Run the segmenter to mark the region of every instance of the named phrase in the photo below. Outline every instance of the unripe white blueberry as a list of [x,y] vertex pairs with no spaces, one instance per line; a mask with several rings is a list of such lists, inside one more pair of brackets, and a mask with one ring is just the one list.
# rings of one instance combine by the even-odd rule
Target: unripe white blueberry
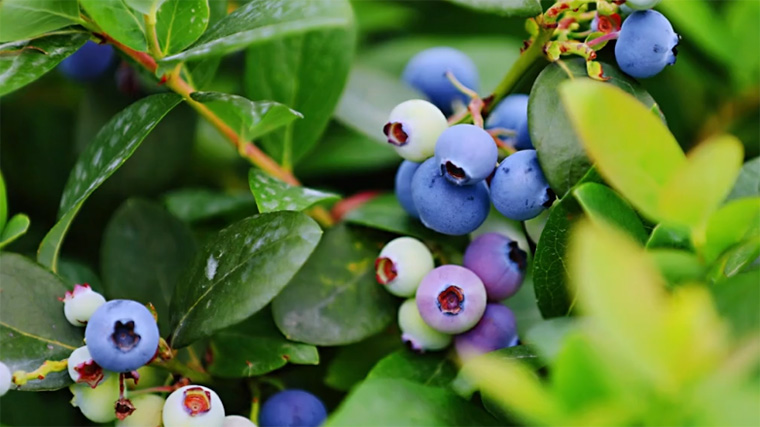
[[632,9],[637,10],[645,10],[654,8],[661,0],[627,0],[625,4]]
[[156,427],[161,425],[162,419],[162,413],[165,402],[164,398],[160,396],[152,394],[142,394],[130,399],[130,400],[135,409],[134,412],[123,420],[118,420],[114,423],[116,427]]
[[257,427],[256,424],[249,419],[238,415],[231,415],[225,417],[223,427]]
[[88,284],[80,285],[76,284],[73,291],[67,291],[63,300],[64,304],[64,314],[69,323],[75,326],[85,326],[87,322],[95,311],[106,302],[105,298],[100,294],[92,290]]
[[119,375],[109,373],[101,383],[95,389],[84,383],[73,384],[69,388],[74,396],[71,402],[73,406],[78,407],[84,416],[93,422],[104,423],[112,421],[116,419],[115,404],[119,397]]
[[427,325],[422,318],[419,312],[415,299],[412,298],[405,301],[400,307],[398,315],[398,320],[399,326],[402,332],[402,340],[410,345],[412,349],[419,352],[440,350],[446,348],[452,341],[452,336],[438,331]]
[[176,390],[168,397],[165,403],[162,416],[164,427],[223,427],[225,415],[223,404],[217,394],[212,390],[206,387],[195,385],[189,385]]
[[12,374],[10,370],[7,365],[0,361],[0,396],[5,395],[10,388],[12,384]]
[[406,101],[398,105],[391,111],[388,122],[383,128],[383,132],[398,154],[405,159],[416,162],[421,162],[433,156],[436,143],[442,132],[449,127],[445,116],[436,106],[426,100],[417,100]]
[[410,237],[400,237],[391,241],[384,246],[375,262],[376,272],[376,278],[379,283],[385,286],[388,291],[394,295],[404,297],[409,297],[414,295],[419,284],[424,276],[434,268],[434,263],[432,255],[427,247],[417,239]]
[[85,383],[94,388],[104,380],[105,371],[93,360],[87,347],[83,346],[74,350],[69,357],[67,362],[68,372],[72,380],[76,383]]

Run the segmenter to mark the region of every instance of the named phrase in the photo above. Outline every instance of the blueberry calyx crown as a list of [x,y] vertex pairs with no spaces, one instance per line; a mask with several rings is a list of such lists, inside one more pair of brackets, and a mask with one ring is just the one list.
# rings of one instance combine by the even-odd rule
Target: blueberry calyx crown
[[454,285],[450,285],[437,296],[437,305],[440,311],[446,315],[458,315],[464,308],[464,303],[465,297],[462,289]]
[[130,400],[123,397],[116,401],[115,406],[115,413],[117,418],[122,421],[132,414],[136,409]]
[[526,267],[527,255],[525,251],[521,250],[516,242],[513,241],[508,244],[508,256],[511,261],[515,262],[520,270],[524,271]]
[[464,180],[467,176],[464,170],[460,168],[450,161],[448,161],[443,165],[441,165],[441,170],[442,174],[447,175],[454,179],[458,182]]
[[136,324],[132,320],[124,322],[120,321],[116,321],[114,325],[114,331],[111,338],[116,347],[123,352],[128,352],[138,345],[141,338],[139,334],[135,333],[134,328]]
[[392,282],[396,278],[398,273],[392,260],[386,257],[380,257],[375,260],[376,279],[379,284],[386,285]]
[[74,367],[74,370],[80,375],[76,382],[79,383],[86,383],[93,389],[103,381],[104,377],[104,370],[92,359],[85,361]]
[[188,414],[192,417],[211,411],[211,394],[206,390],[200,387],[192,387],[185,390],[184,393],[183,405]]
[[388,122],[383,126],[383,131],[387,138],[387,142],[392,144],[396,146],[401,146],[405,145],[408,141],[408,135],[403,129],[403,125],[399,122]]

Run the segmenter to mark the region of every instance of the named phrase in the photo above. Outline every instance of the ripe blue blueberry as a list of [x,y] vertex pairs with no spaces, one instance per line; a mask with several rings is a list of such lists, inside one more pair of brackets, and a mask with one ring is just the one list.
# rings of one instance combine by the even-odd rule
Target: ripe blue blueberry
[[122,420],[117,419],[115,423],[115,427],[133,427],[160,426],[162,422],[162,414],[165,403],[165,399],[160,396],[152,394],[140,394],[130,400],[135,409],[133,413]]
[[79,50],[65,59],[59,64],[59,68],[62,74],[71,79],[79,81],[88,81],[93,80],[99,77],[108,69],[114,58],[113,46],[105,44],[101,45],[92,41],[87,41]]
[[272,396],[262,405],[259,417],[259,425],[262,427],[315,427],[323,423],[327,416],[327,411],[322,401],[312,394],[306,391],[293,389],[282,391]]
[[489,211],[488,189],[484,181],[468,186],[457,186],[448,181],[441,172],[438,162],[434,159],[429,159],[422,164],[415,173],[412,182],[412,199],[420,215],[420,219],[425,226],[440,233],[451,235],[462,235],[473,231],[485,221]]
[[445,348],[452,342],[452,336],[438,331],[429,326],[422,318],[419,312],[415,299],[409,299],[400,306],[398,314],[398,319],[399,327],[402,333],[402,341],[410,346],[414,351],[419,352],[440,350]]
[[657,5],[661,0],[627,0],[624,6],[627,6],[635,10],[644,10],[651,9]]
[[72,384],[69,388],[73,395],[71,402],[72,405],[79,408],[83,415],[91,421],[99,423],[106,423],[116,419],[115,404],[119,398],[119,375],[110,374],[94,389],[87,384],[81,383]]
[[169,395],[163,407],[162,419],[164,427],[203,427],[207,426],[220,427],[224,424],[225,409],[217,393],[206,387],[195,385],[188,385],[176,390]]
[[388,141],[399,155],[407,160],[419,162],[433,156],[437,140],[441,133],[448,128],[448,123],[442,112],[435,105],[423,100],[409,100],[398,105],[391,111],[388,122],[384,126],[383,131]]
[[456,49],[448,47],[434,47],[423,51],[415,55],[407,64],[402,75],[402,80],[409,85],[425,94],[427,98],[447,115],[452,113],[456,105],[465,106],[470,102],[468,96],[459,91],[446,76],[446,72],[451,72],[458,81],[468,88],[476,92],[479,90],[479,77],[477,67],[467,55]]
[[5,395],[10,388],[12,384],[12,374],[10,370],[6,364],[0,361],[0,396]]
[[461,333],[473,327],[480,319],[484,312],[487,300],[485,287],[479,277],[471,271],[463,267],[455,265],[443,265],[431,271],[422,281],[417,291],[415,298],[420,315],[427,324],[437,331],[449,334]]
[[551,206],[556,197],[547,182],[538,162],[535,150],[523,150],[515,153],[504,159],[497,169],[491,183],[491,199],[495,207],[502,215],[514,220],[523,221],[537,216],[544,210]]
[[413,176],[420,164],[406,160],[400,165],[395,176],[395,194],[400,204],[409,215],[415,218],[419,218],[419,214],[413,202],[411,192],[411,184]]
[[679,36],[674,31],[672,26],[666,17],[654,10],[635,11],[623,22],[615,48],[615,54],[616,60],[622,71],[636,78],[647,78],[656,75],[668,65],[673,65],[676,61],[676,47],[679,42]]
[[67,291],[63,299],[64,305],[64,313],[68,322],[75,326],[85,326],[90,318],[97,309],[106,302],[105,298],[100,294],[92,290],[88,284],[81,285],[75,284],[73,291]]
[[376,279],[380,284],[384,285],[389,292],[397,296],[409,297],[414,295],[419,284],[423,277],[435,267],[432,255],[428,248],[420,241],[411,237],[399,237],[386,244],[383,248],[375,261]]
[[464,254],[463,266],[475,273],[482,280],[485,287],[488,299],[492,301],[499,301],[514,295],[519,289],[523,281],[527,263],[527,254],[519,248],[518,243],[501,234],[495,233],[486,233],[479,236],[469,244]]
[[157,350],[159,342],[159,332],[155,319],[149,310],[140,303],[129,300],[112,300],[101,306],[96,310],[87,325],[85,332],[85,336],[87,347],[93,359],[99,365],[107,370],[117,372],[127,372],[138,369],[153,358]]
[[479,127],[469,124],[458,124],[447,129],[439,136],[435,149],[435,157],[441,169],[441,173],[451,182],[457,185],[470,185],[482,181],[492,173],[498,160],[498,151],[495,143],[490,134]]
[[486,120],[485,125],[486,129],[500,128],[510,130],[514,132],[516,136],[500,136],[500,139],[518,149],[529,149],[533,147],[528,130],[528,119],[527,112],[529,96],[524,94],[512,94],[503,99],[491,112]]
[[518,339],[515,316],[510,309],[500,303],[489,303],[486,308],[482,318],[472,329],[454,338],[455,347],[458,355],[463,362],[475,356],[500,349],[517,345]]
[[69,357],[67,364],[68,372],[72,380],[76,383],[85,383],[94,388],[103,381],[106,373],[92,358],[86,346],[82,346],[74,350]]

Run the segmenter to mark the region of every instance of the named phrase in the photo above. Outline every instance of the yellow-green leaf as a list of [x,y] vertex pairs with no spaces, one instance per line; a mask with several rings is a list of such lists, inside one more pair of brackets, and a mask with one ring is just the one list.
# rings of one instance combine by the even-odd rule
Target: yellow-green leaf
[[708,262],[712,262],[722,253],[730,247],[738,243],[751,232],[757,233],[760,229],[760,197],[738,199],[725,205],[715,212],[708,220],[706,232],[706,244],[704,248],[704,255]]

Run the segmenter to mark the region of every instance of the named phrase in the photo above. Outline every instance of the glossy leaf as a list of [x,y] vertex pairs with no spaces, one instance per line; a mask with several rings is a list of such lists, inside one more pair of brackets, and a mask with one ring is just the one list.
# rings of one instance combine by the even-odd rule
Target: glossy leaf
[[706,269],[696,254],[687,251],[674,249],[653,249],[648,251],[658,268],[660,273],[671,286],[687,283],[699,282],[703,280],[705,275]]
[[176,287],[171,302],[172,345],[177,348],[186,346],[221,329],[241,321],[255,313],[267,304],[288,284],[319,242],[322,231],[313,220],[303,214],[294,212],[279,212],[258,215],[236,222],[210,238]]
[[27,232],[30,225],[30,220],[28,216],[24,214],[16,214],[8,221],[0,234],[0,249],[6,246]]
[[348,213],[344,219],[348,222],[365,226],[398,234],[411,236],[423,239],[431,239],[440,238],[440,235],[426,228],[417,220],[411,217],[406,213],[398,202],[394,194],[387,194],[376,197],[364,204]]
[[147,47],[144,18],[142,14],[131,8],[123,0],[80,0],[80,4],[84,8],[88,15],[103,31],[116,40],[133,49],[140,51],[146,51]]
[[249,183],[251,190],[255,197],[260,213],[284,210],[295,211],[300,211],[308,208],[318,203],[329,200],[333,201],[339,199],[338,194],[324,192],[299,186],[293,186],[272,177],[258,169],[252,168],[249,172]]
[[[0,352],[3,361],[12,372],[19,370],[30,372],[36,369],[46,360],[59,360],[67,358],[72,351],[83,344],[83,329],[72,326],[65,318],[63,312],[63,304],[56,298],[63,297],[68,289],[61,279],[30,260],[17,254],[3,253],[0,257],[0,290],[2,290],[0,301],[0,310],[3,314],[0,323]],[[51,374],[42,380],[34,380],[21,387],[22,390],[55,390],[66,386],[71,383],[68,372]]]
[[374,276],[374,260],[387,238],[367,231],[339,225],[328,230],[313,255],[286,287],[275,299],[272,306],[275,321],[278,327],[288,339],[319,345],[339,345],[357,342],[381,331],[395,319],[397,304],[388,292],[378,285]]
[[4,0],[0,5],[0,42],[26,39],[70,25],[80,22],[78,2],[74,0]]
[[663,188],[685,162],[685,157],[679,145],[662,121],[634,97],[611,85],[584,79],[576,79],[562,84],[560,91],[561,99],[576,132],[600,173],[610,185],[618,191],[648,218],[656,220],[661,217],[659,203]]
[[744,197],[755,196],[760,196],[760,157],[757,157],[744,163],[742,168],[732,190],[727,199],[732,200]]
[[32,40],[25,40],[7,43],[0,45],[0,50],[14,52],[7,54],[0,55],[0,97],[24,86],[36,80],[52,69],[65,58],[72,54],[84,44],[90,38],[86,33],[74,32],[69,34],[54,35]]
[[367,376],[367,380],[379,378],[389,378],[406,380],[429,386],[446,387],[453,381],[457,373],[457,369],[453,362],[440,352],[427,354],[417,354],[408,349],[402,349],[391,354],[379,361]]
[[742,337],[757,333],[760,329],[760,313],[757,303],[760,298],[760,270],[755,270],[750,272],[739,274],[710,288],[715,300],[716,308],[721,315],[729,320],[733,328],[735,334]]
[[157,94],[135,102],[112,118],[98,133],[78,159],[66,184],[61,200],[58,221],[41,242],[37,257],[38,262],[54,271],[57,271],[57,262],[61,246],[66,233],[78,211],[89,196],[130,157],[153,128],[182,100],[180,96],[173,94]]
[[257,212],[255,200],[249,191],[244,191],[228,193],[216,192],[211,190],[198,188],[186,188],[171,192],[163,197],[164,202],[168,211],[181,220],[191,223],[239,213],[245,213],[249,216]]
[[606,186],[596,183],[585,183],[573,189],[573,195],[587,216],[594,221],[603,221],[617,227],[631,235],[634,239],[644,245],[648,237],[640,220],[633,209],[613,190]]
[[753,265],[756,265],[760,256],[760,236],[756,233],[742,242],[726,251],[713,265],[709,276],[712,281],[719,282],[743,272],[752,269]]
[[329,387],[342,391],[348,391],[359,382],[363,381],[378,362],[390,354],[404,347],[400,336],[395,330],[390,332],[375,335],[355,344],[340,347],[337,351],[335,356],[328,365],[324,381]]
[[[563,195],[582,178],[591,165],[577,132],[573,129],[566,105],[558,101],[560,83],[570,79],[565,69],[569,70],[575,80],[588,80],[584,60],[569,60],[564,62],[565,68],[555,64],[550,64],[539,75],[532,87],[529,100],[528,113],[531,139],[536,149],[541,166],[548,181],[557,194]],[[610,64],[603,64],[605,76],[610,77],[609,84],[620,88],[636,97],[645,108],[652,108],[655,102],[642,86]],[[616,129],[605,129],[604,137],[611,143],[616,142],[620,132]],[[602,123],[599,119],[595,124]]]
[[149,14],[154,7],[158,9],[165,0],[123,0],[126,5],[135,10],[143,14]]
[[514,17],[533,17],[542,13],[542,8],[540,0],[510,0],[506,1],[502,0],[448,0],[448,1],[477,11],[496,14],[501,16]]
[[727,249],[752,233],[757,234],[760,230],[760,197],[747,197],[730,202],[719,209],[709,219],[705,233],[705,240],[704,255],[708,262],[711,262]]
[[693,251],[694,249],[690,236],[689,230],[687,228],[679,226],[662,224],[658,224],[652,231],[650,236],[646,244],[646,249],[663,248],[680,249],[688,251]]
[[188,227],[157,204],[139,199],[129,199],[114,214],[105,229],[100,253],[102,277],[106,296],[111,299],[132,299],[144,304],[152,302],[159,316],[159,326],[164,336],[169,334],[169,302],[179,278],[193,259],[196,249],[194,239]]
[[164,55],[168,55],[180,52],[198,39],[206,29],[209,23],[210,13],[208,0],[166,0],[160,7],[157,14],[156,33],[161,51]]

